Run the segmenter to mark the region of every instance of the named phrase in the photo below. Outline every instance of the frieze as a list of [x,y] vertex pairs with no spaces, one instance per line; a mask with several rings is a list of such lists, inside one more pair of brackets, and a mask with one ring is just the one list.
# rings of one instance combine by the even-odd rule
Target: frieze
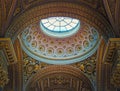
[[[101,74],[98,75],[103,75],[101,76],[103,77],[99,78],[99,82],[102,82],[97,84],[99,85],[100,84],[101,84],[99,88],[100,88],[100,91],[106,87],[105,89],[106,91],[114,88],[112,87],[116,87],[115,88],[120,86],[119,82],[120,83],[119,79],[120,81],[120,77],[119,70],[120,72],[119,68],[120,68],[119,66],[120,54],[119,50],[120,52],[120,38],[110,38],[107,44],[105,46],[103,43],[104,47],[103,48],[105,49],[103,55],[102,53],[101,57],[100,61],[101,59],[101,64],[98,65],[99,69],[98,68],[98,72],[100,68]],[[105,84],[102,83],[105,82]]]
[[113,38],[109,39],[109,40],[107,44],[104,56],[104,60],[103,58],[104,62],[109,62],[107,63],[112,62],[116,61],[115,60],[115,56],[117,51],[120,50],[120,38]]

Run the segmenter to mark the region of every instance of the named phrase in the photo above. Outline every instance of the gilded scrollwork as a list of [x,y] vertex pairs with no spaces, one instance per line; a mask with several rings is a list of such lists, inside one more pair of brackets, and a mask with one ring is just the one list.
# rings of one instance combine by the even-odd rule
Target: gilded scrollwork
[[38,61],[28,56],[24,53],[23,67],[24,73],[23,72],[24,80],[25,84],[33,74],[34,75],[38,70],[39,70],[47,66],[48,66],[48,64],[42,63],[41,63]]
[[[35,75],[39,70],[44,68],[50,66],[50,64],[43,63],[36,60],[30,57],[25,53],[24,54],[24,60],[23,64],[24,62],[23,68],[24,72],[23,77],[24,75],[24,81],[25,83],[29,80],[31,76]],[[71,64],[71,66],[72,66],[79,69],[80,70],[94,83],[96,79],[96,52],[93,56],[81,62],[75,63],[76,64]]]
[[[3,68],[1,62],[0,65],[0,87],[4,87],[8,82],[9,81],[8,76],[8,72]],[[1,60],[0,59],[0,61],[1,61]]]
[[120,87],[120,63],[118,64],[117,65],[117,66],[113,72],[111,78],[111,84],[112,84],[116,87]]
[[0,38],[0,50],[4,52],[5,53],[4,56],[6,57],[8,64],[13,64],[17,62],[16,54],[15,53],[12,42],[11,41],[9,38]]
[[97,58],[96,54],[98,53],[95,53],[95,54],[85,60],[84,61],[73,64],[71,65],[81,70],[91,81],[91,83],[92,81],[94,85],[96,81],[96,56]]

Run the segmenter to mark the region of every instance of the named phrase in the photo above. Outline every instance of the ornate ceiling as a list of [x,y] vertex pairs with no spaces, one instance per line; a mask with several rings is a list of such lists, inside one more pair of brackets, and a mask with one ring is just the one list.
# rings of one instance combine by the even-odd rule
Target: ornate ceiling
[[[0,0],[0,38],[0,55],[0,80],[0,91],[40,91],[38,90],[45,91],[119,91],[120,85],[119,75],[120,63],[119,57],[120,43],[120,39],[117,37],[120,37],[120,0],[58,0]],[[80,30],[75,34],[65,38],[57,38],[51,37],[42,32],[39,25],[40,20],[50,17],[54,17],[57,16],[61,16],[75,18],[80,20],[81,22]],[[63,65],[57,65],[61,63]]]
[[85,23],[81,21],[81,27],[77,33],[72,35],[72,36],[65,38],[57,38],[49,36],[43,33],[41,29],[40,28],[39,24],[40,23],[31,25],[24,29],[24,31],[19,35],[19,39],[21,43],[23,50],[30,56],[42,62],[45,62],[51,64],[68,64],[81,61],[89,57],[93,54],[94,54],[97,49],[99,44],[99,40],[100,38],[98,33],[96,29]]
[[[1,20],[0,25],[2,30],[1,31],[0,35],[3,36],[4,36],[5,32],[11,21],[18,17],[19,16],[24,12],[27,11],[32,8],[36,6],[40,6],[39,5],[48,3],[53,2],[57,2],[54,0],[51,1],[47,0],[48,1],[42,0],[26,0],[28,1],[24,0],[3,0],[5,1],[0,1],[0,22]],[[74,0],[74,3],[73,0],[70,1],[66,0],[61,0],[62,3],[62,1],[65,2],[71,2],[76,4],[83,5],[96,11],[100,14],[105,18],[106,18],[107,21],[110,22],[114,30],[113,31],[116,36],[119,36],[119,33],[116,32],[120,29],[119,28],[120,20],[118,19],[116,18],[118,18],[120,13],[119,8],[120,7],[119,4],[120,4],[119,0],[92,0],[85,1],[83,0]],[[116,29],[117,25],[118,27],[116,31]],[[108,15],[109,19],[107,17]]]
[[[6,37],[10,37],[14,40],[17,36],[19,32],[20,32],[26,27],[33,23],[36,23],[41,19],[51,16],[65,16],[74,17],[89,24],[97,29],[100,33],[101,34],[105,37],[105,39],[109,38],[109,36],[113,36],[113,33],[109,31],[113,31],[110,29],[112,29],[108,22],[106,21],[104,17],[100,17],[102,16],[97,12],[96,12],[93,10],[88,8],[83,5],[79,6],[78,4],[63,2],[57,3],[59,2],[55,2],[53,3],[46,3],[48,4],[38,6],[29,10],[25,13],[24,13],[19,17],[18,17],[17,21],[13,22],[9,28],[8,29],[7,34],[6,32]],[[56,9],[54,8],[59,8],[60,7],[63,9]],[[96,17],[96,19],[91,17],[94,17],[92,16]],[[68,10],[71,9],[71,11]],[[93,13],[92,13],[90,12],[95,12]],[[12,33],[9,32],[12,31]],[[33,13],[35,14],[30,14]],[[96,13],[97,14],[93,14],[95,13]],[[103,20],[100,19],[102,18]],[[44,13],[43,11],[44,9]],[[57,13],[58,12],[60,13]],[[86,17],[83,17],[84,16]],[[108,27],[105,27],[106,26]]]

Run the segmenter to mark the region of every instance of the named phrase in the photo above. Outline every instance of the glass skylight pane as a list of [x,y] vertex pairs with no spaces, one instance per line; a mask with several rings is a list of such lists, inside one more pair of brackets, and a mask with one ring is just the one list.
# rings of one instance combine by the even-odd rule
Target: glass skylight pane
[[59,27],[55,27],[54,30],[55,31],[61,31],[59,30],[60,28]]
[[49,22],[47,21],[49,20],[45,19],[40,20],[43,22],[41,23],[44,23]]
[[74,23],[70,23],[70,27],[71,25],[73,28],[77,25]]
[[63,20],[67,23],[70,23],[71,21],[71,19],[67,18],[66,18]]
[[51,24],[55,23],[56,19],[55,18],[51,18],[48,20]]
[[53,30],[54,28],[53,24],[52,26],[51,24],[49,27],[50,30]]
[[51,25],[50,23],[45,23],[44,26],[47,27]]
[[66,27],[61,27],[60,30],[62,31],[66,31],[67,30]]
[[57,21],[52,25],[59,27],[60,27],[60,23],[61,22]]
[[66,22],[62,21],[60,23],[61,27],[66,26],[68,24]]
[[70,25],[66,25],[68,26],[65,26],[67,30],[70,30],[72,27]]
[[79,21],[80,20],[74,19],[71,21],[77,24]]
[[44,31],[44,33],[45,33],[52,36],[59,37],[72,35],[72,34],[77,32],[75,31],[78,31],[80,27],[80,21],[79,20],[68,17],[49,17],[51,18],[42,19],[40,25],[41,23],[40,27],[41,26],[42,31]]
[[56,17],[56,20],[61,21],[63,21],[64,17]]

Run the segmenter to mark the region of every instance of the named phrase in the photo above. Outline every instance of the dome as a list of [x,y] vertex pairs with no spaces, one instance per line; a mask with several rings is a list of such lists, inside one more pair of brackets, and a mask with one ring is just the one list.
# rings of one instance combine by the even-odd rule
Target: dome
[[43,32],[48,35],[52,37],[62,38],[70,36],[74,34],[79,30],[80,26],[80,21],[77,19],[72,18],[68,17],[51,17],[43,19],[40,21],[40,27]]
[[[29,25],[29,26],[25,28],[23,32],[20,34],[19,38],[23,49],[28,55],[41,62],[44,62],[50,64],[69,64],[77,62],[82,61],[89,57],[93,54],[94,54],[98,47],[99,43],[99,35],[96,29],[88,24],[85,24],[87,23],[81,21],[81,24],[79,20],[75,20],[72,18],[64,17],[52,17],[52,19],[56,19],[58,18],[59,22],[63,22],[60,20],[68,18],[68,20],[71,19],[71,22],[65,23],[67,24],[56,25],[53,23],[51,23],[52,25],[60,27],[71,24],[72,21],[76,21],[76,25],[75,26],[70,28],[70,29],[56,30],[55,27],[53,30],[45,25],[44,25],[46,20],[47,22],[50,18],[45,19],[41,20],[42,25],[41,23],[39,26],[39,23]],[[68,36],[67,37],[65,34],[64,39],[62,34],[67,33],[71,33],[69,32],[74,31],[75,28],[79,26],[81,28],[78,28],[77,32]],[[58,38],[57,36],[53,37],[53,35],[48,36],[53,32],[59,34],[60,32],[60,36]],[[47,29],[45,30],[50,32],[43,33],[45,32],[44,29]],[[41,26],[43,27],[45,28],[41,28]],[[62,38],[59,38],[60,37]]]

